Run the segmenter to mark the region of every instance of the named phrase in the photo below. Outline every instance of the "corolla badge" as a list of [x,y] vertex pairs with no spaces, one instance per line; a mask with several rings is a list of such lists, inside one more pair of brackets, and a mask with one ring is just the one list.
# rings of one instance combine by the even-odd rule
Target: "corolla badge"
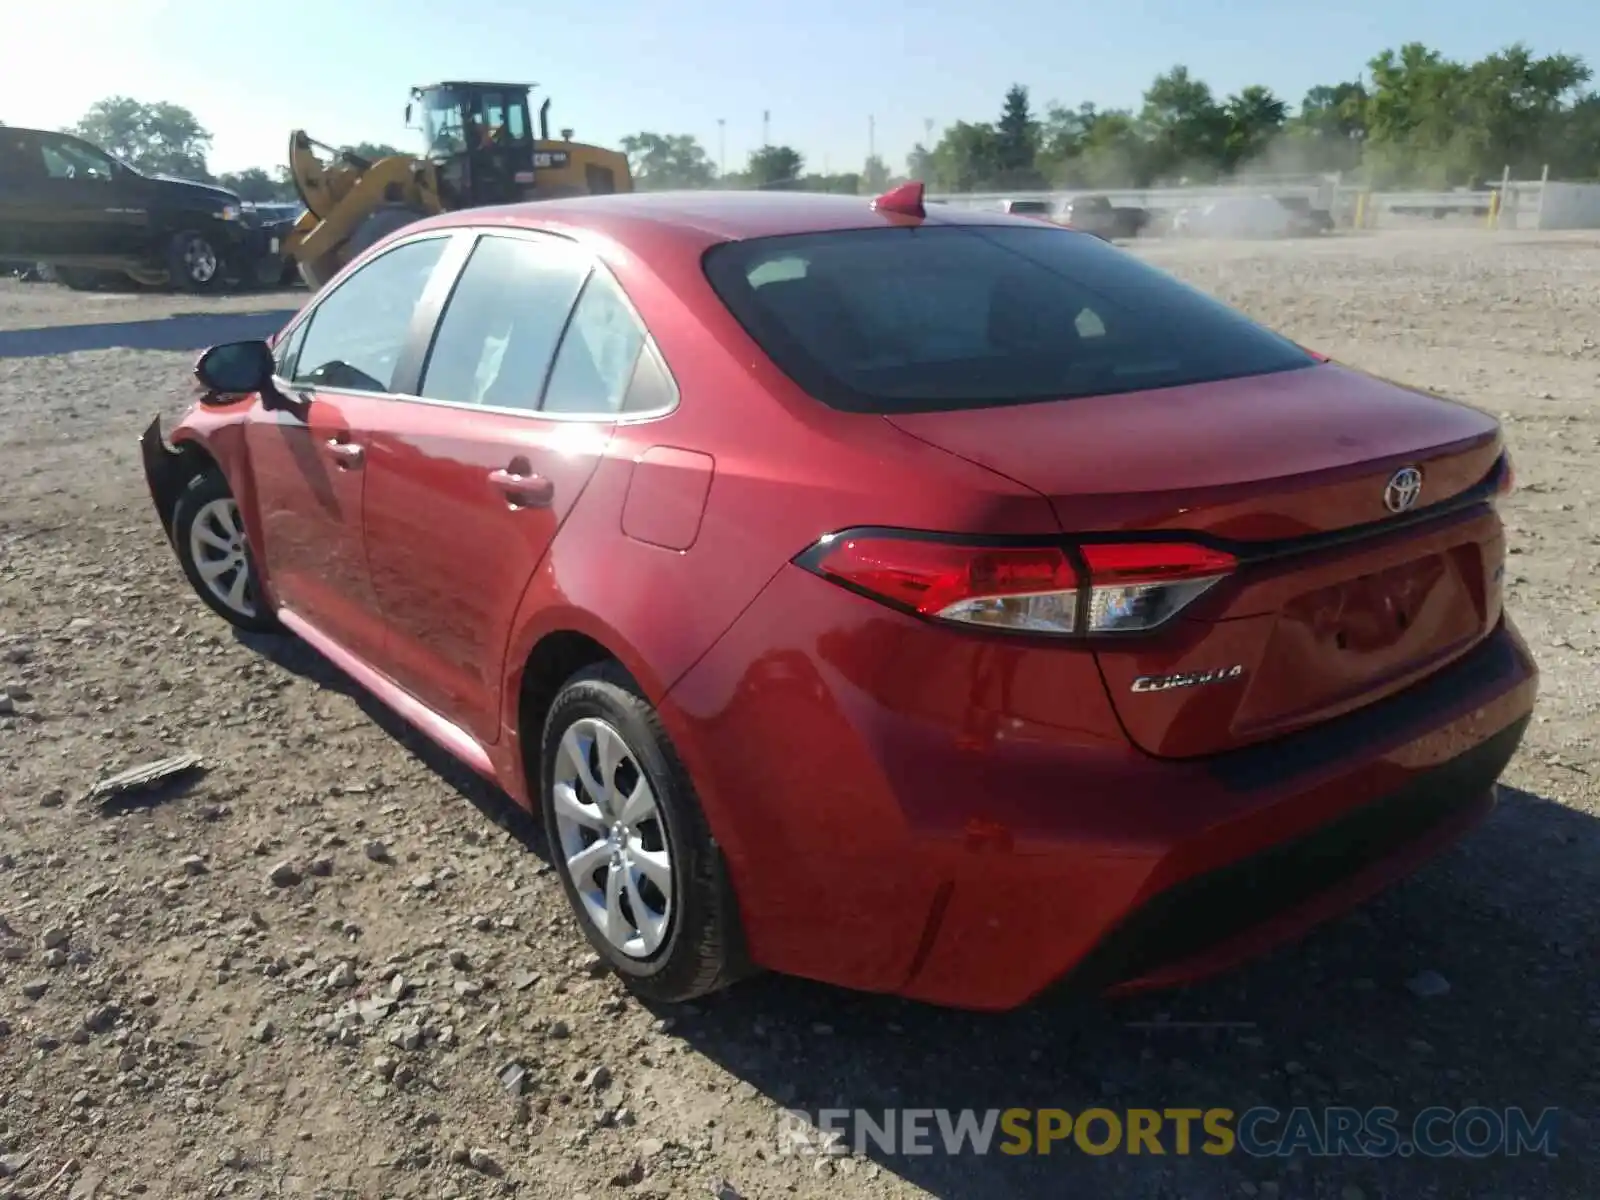
[[1419,499],[1422,486],[1422,475],[1419,469],[1412,467],[1406,467],[1395,472],[1386,485],[1383,496],[1385,506],[1393,513],[1403,513],[1414,507]]
[[1137,677],[1130,686],[1134,693],[1159,692],[1206,685],[1239,678],[1245,673],[1243,666],[1237,664],[1211,670],[1179,673],[1168,675],[1148,675]]

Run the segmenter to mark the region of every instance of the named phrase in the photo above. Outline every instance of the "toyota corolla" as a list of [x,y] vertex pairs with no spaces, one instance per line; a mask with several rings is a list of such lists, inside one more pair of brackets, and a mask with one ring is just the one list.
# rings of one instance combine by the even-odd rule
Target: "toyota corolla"
[[911,184],[878,198],[722,193],[590,197],[444,215],[408,227],[354,261],[271,341],[214,346],[196,365],[206,395],[167,435],[153,421],[142,446],[154,507],[202,601],[238,627],[298,635],[433,739],[541,817],[566,896],[587,939],[644,997],[684,1000],[762,968],[960,1007],[1008,1009],[1059,983],[1120,993],[1200,978],[1301,932],[1406,872],[1483,818],[1534,708],[1537,670],[1502,605],[1505,541],[1496,506],[1513,479],[1498,423],[1480,410],[1329,362],[1093,236],[1008,214],[928,206]]

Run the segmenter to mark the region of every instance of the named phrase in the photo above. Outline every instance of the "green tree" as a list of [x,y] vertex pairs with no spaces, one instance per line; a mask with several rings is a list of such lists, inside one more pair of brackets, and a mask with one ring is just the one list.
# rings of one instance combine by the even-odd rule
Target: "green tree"
[[997,132],[992,125],[958,121],[947,129],[929,156],[928,169],[931,176],[925,181],[937,190],[961,192],[982,190],[993,187],[1000,172]]
[[1288,106],[1269,89],[1258,85],[1251,85],[1225,100],[1223,111],[1227,126],[1222,145],[1223,167],[1231,172],[1241,165],[1265,154],[1284,132],[1288,114]]
[[218,176],[216,182],[239,195],[242,200],[253,202],[286,202],[295,198],[292,184],[287,187],[263,168],[254,167],[238,172],[224,173]]
[[1144,95],[1140,121],[1151,155],[1151,165],[1160,175],[1208,180],[1218,176],[1226,160],[1226,142],[1230,125],[1227,113],[1216,102],[1208,84],[1193,77],[1186,66],[1179,65],[1156,77]]
[[1475,119],[1479,114],[1471,92],[1471,69],[1422,44],[1414,42],[1379,54],[1368,64],[1372,79],[1366,111],[1368,134],[1362,163],[1371,180],[1379,186],[1445,187],[1471,182],[1485,159],[1486,131]]
[[1005,94],[1001,115],[994,128],[993,142],[994,176],[991,182],[996,186],[1011,188],[1037,188],[1045,182],[1036,167],[1040,130],[1031,110],[1028,89],[1015,83]]
[[1105,188],[1122,186],[1147,187],[1154,182],[1157,170],[1157,155],[1142,133],[1138,120],[1127,110],[1095,111],[1086,128],[1080,164],[1081,183],[1089,187]]
[[362,142],[338,147],[342,153],[348,153],[372,162],[388,157],[401,156],[406,153],[386,143]]
[[875,195],[880,194],[890,186],[890,172],[883,159],[877,155],[871,155],[867,159],[860,177],[861,188],[866,192]]
[[931,186],[936,182],[932,152],[920,142],[915,144],[907,156],[906,171],[908,179],[920,181]]
[[628,158],[635,185],[639,190],[661,190],[707,188],[716,182],[716,169],[698,140],[691,135],[663,135],[650,132],[641,132],[622,139],[621,148]]
[[97,101],[70,131],[141,171],[204,180],[209,178],[205,159],[213,138],[189,109],[171,103],[143,103],[121,95]]
[[768,145],[751,152],[745,174],[751,187],[772,188],[794,187],[798,185],[804,166],[803,155],[787,145]]
[[1297,148],[1299,160],[1310,170],[1345,172],[1359,168],[1368,132],[1366,118],[1369,95],[1364,83],[1358,80],[1331,85],[1319,85],[1308,90],[1295,117],[1290,120],[1287,130],[1288,140]]

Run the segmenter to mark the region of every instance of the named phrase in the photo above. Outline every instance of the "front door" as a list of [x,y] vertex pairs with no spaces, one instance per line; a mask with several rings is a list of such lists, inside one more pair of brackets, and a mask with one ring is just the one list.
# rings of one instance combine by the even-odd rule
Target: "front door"
[[[394,678],[423,702],[485,744],[497,741],[505,654],[515,614],[553,538],[581,495],[603,454],[644,336],[607,273],[592,270],[588,255],[561,238],[488,234],[480,238],[444,312],[431,353],[419,373],[418,400],[390,406],[383,429],[361,434],[368,447],[365,525],[373,583],[390,632],[384,659]],[[634,331],[603,344],[621,306]],[[549,399],[566,398],[553,412]]]
[[427,286],[450,240],[446,234],[405,242],[371,260],[321,297],[279,343],[279,370],[288,404],[257,410],[247,428],[248,452],[261,539],[260,556],[274,600],[368,663],[377,663],[385,639],[366,561],[362,515],[366,503],[369,449],[357,432],[381,426],[387,411],[400,405],[388,398],[399,366],[416,332],[414,317]]

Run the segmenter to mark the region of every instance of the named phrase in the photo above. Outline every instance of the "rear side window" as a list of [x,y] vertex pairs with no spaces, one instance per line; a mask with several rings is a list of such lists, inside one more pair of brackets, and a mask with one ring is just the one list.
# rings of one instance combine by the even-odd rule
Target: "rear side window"
[[543,403],[544,411],[574,414],[612,414],[620,412],[646,338],[646,332],[611,276],[603,270],[593,273],[578,302],[554,364]]
[[1196,290],[1089,235],[1049,227],[927,226],[841,231],[724,243],[707,253],[704,270],[723,301],[779,367],[815,397],[836,408],[865,412],[960,409],[1178,386],[1302,368],[1315,363],[1300,347]]
[[449,298],[425,366],[419,396],[453,403],[533,410],[538,408],[540,394],[562,333],[590,267],[587,257],[571,243],[553,237],[515,238],[486,235],[479,240]]

